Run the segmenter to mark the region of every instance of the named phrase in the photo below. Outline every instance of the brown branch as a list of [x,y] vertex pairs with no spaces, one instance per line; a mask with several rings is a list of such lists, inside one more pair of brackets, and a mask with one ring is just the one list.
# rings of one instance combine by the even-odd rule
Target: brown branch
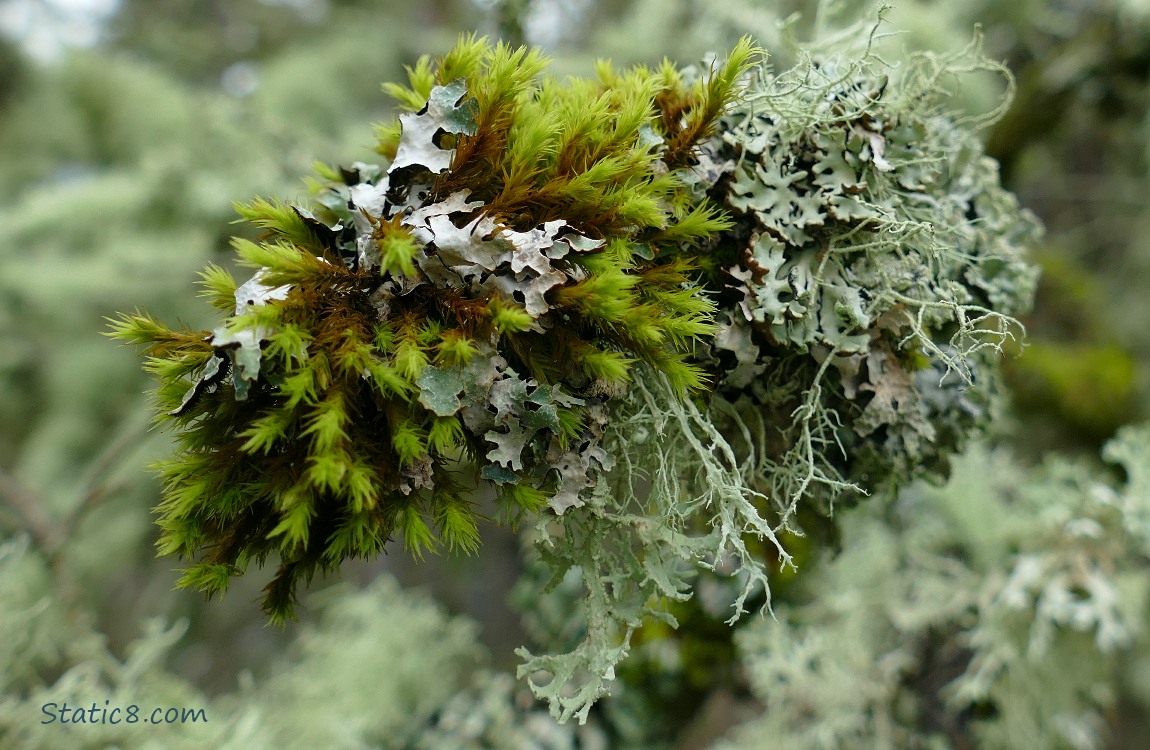
[[0,496],[18,516],[18,523],[15,530],[27,532],[33,541],[47,557],[52,558],[58,553],[66,538],[61,525],[53,521],[45,511],[39,498],[3,467],[0,467]]
[[61,604],[73,624],[84,627],[90,624],[93,615],[80,605],[80,584],[62,554],[69,533],[64,524],[53,520],[45,510],[39,497],[4,468],[0,466],[0,498],[18,515],[18,523],[14,524],[15,530],[27,533],[48,564],[55,582],[55,589]]
[[77,500],[64,518],[57,520],[48,513],[40,496],[24,484],[4,467],[0,467],[0,500],[12,513],[6,514],[5,523],[15,531],[27,533],[49,566],[56,583],[56,590],[62,605],[73,623],[87,627],[91,622],[93,614],[81,605],[81,585],[64,554],[66,545],[87,513],[118,486],[100,480],[110,469],[116,460],[144,434],[144,429],[129,416],[115,440],[90,463],[81,480]]

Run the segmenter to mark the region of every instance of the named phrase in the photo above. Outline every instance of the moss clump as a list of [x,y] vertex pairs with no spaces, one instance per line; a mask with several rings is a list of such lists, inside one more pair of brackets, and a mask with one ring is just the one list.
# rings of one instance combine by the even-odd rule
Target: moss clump
[[257,273],[242,285],[217,266],[203,273],[204,293],[227,317],[214,331],[175,331],[143,314],[121,316],[112,335],[143,346],[156,378],[159,419],[177,429],[181,449],[160,466],[166,493],[158,508],[161,552],[195,560],[180,585],[217,593],[250,563],[278,555],[280,563],[263,604],[274,620],[291,615],[296,584],[351,557],[373,557],[395,536],[415,555],[438,545],[471,552],[478,545],[477,515],[468,498],[477,481],[494,484],[510,518],[549,505],[562,514],[613,460],[599,445],[608,402],[625,389],[637,362],[663,371],[680,397],[707,386],[703,366],[689,359],[697,340],[713,331],[714,304],[691,280],[697,264],[686,247],[731,226],[714,205],[694,200],[686,187],[695,149],[738,93],[737,81],[756,55],[749,43],[739,44],[727,61],[693,83],[671,65],[618,71],[601,63],[597,80],[559,81],[542,75],[547,63],[537,52],[466,38],[438,61],[423,58],[409,70],[409,84],[384,86],[406,112],[378,129],[378,150],[390,165],[321,170],[307,206],[257,199],[237,209],[264,232],[259,242],[234,241],[239,260]]

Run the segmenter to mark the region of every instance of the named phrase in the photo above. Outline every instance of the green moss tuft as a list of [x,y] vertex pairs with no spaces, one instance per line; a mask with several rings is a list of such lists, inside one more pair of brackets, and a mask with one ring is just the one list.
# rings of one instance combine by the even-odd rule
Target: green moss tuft
[[260,198],[235,205],[239,215],[260,230],[259,240],[234,239],[237,260],[257,273],[242,285],[215,265],[203,272],[204,295],[228,317],[213,331],[177,332],[142,314],[115,320],[111,335],[144,347],[157,387],[159,418],[176,428],[181,449],[159,468],[165,483],[159,551],[195,560],[183,583],[210,593],[225,589],[227,575],[276,555],[281,562],[264,603],[274,620],[290,616],[296,584],[351,557],[371,557],[394,536],[415,556],[440,547],[471,553],[478,547],[477,516],[457,475],[497,484],[511,513],[538,512],[549,501],[559,510],[593,482],[604,461],[589,408],[601,409],[641,360],[665,370],[680,394],[707,387],[702,367],[688,360],[696,343],[713,331],[714,305],[693,286],[693,266],[684,248],[730,226],[716,206],[692,203],[684,191],[694,150],[738,94],[739,78],[755,54],[746,42],[707,78],[688,84],[670,68],[617,71],[600,66],[600,81],[559,81],[543,74],[548,62],[539,52],[469,36],[438,61],[423,57],[409,70],[406,84],[384,84],[405,114],[376,130],[387,168],[359,164],[349,170],[319,165],[307,206]]

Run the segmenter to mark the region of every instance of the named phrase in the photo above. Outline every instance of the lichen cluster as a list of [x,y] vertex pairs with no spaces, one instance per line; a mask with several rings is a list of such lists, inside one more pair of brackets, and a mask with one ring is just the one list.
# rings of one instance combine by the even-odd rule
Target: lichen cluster
[[958,73],[1000,69],[980,58],[977,43],[948,59],[924,54],[907,60],[900,75],[871,58],[826,58],[775,75],[765,71],[751,86],[743,103],[724,119],[720,136],[704,148],[703,163],[717,178],[722,201],[736,222],[715,246],[713,284],[723,286],[715,345],[725,366],[717,388],[756,437],[743,442],[758,465],[749,473],[767,481],[767,492],[778,500],[796,499],[820,485],[826,496],[896,486],[915,476],[946,477],[948,459],[977,425],[986,421],[998,354],[1021,339],[1022,327],[1011,317],[1029,309],[1037,277],[1022,251],[1038,237],[1038,223],[1000,186],[996,163],[983,155],[977,136],[980,123],[947,110],[947,93]]
[[700,568],[731,581],[721,592],[734,620],[756,604],[770,605],[769,578],[795,562],[785,540],[805,533],[799,516],[828,511],[835,498],[891,488],[914,477],[945,475],[947,458],[987,415],[995,355],[1022,332],[1011,316],[1028,306],[1035,276],[1020,254],[1037,227],[1004,190],[977,142],[977,126],[948,110],[945,87],[960,73],[991,68],[973,47],[950,59],[922,56],[896,72],[870,54],[826,56],[778,73],[745,41],[705,72],[670,65],[618,72],[600,63],[596,80],[548,78],[539,54],[467,38],[435,63],[426,57],[410,70],[408,86],[384,86],[406,111],[377,132],[385,164],[323,169],[306,206],[259,199],[238,208],[264,235],[234,242],[241,262],[257,270],[242,286],[215,266],[203,274],[207,295],[228,317],[215,331],[174,331],[144,315],[122,316],[113,335],[145,346],[158,389],[159,418],[178,427],[181,449],[163,465],[160,551],[195,560],[181,584],[216,593],[252,561],[281,560],[264,603],[273,620],[291,615],[296,584],[351,557],[373,557],[395,536],[414,554],[441,544],[470,552],[478,545],[476,488],[492,488],[509,522],[530,517],[548,586],[573,586],[583,622],[579,637],[542,640],[546,653],[523,651],[520,673],[559,719],[580,718],[607,690],[636,630],[654,617],[675,626],[669,603],[688,599]]
[[1150,548],[1147,489],[1150,430],[1141,425],[1125,428],[1103,449],[1102,458],[1121,467],[1126,480],[1115,482],[1095,465],[1054,456],[1040,468],[1021,467],[1008,453],[977,446],[958,459],[953,479],[945,487],[915,486],[888,509],[867,503],[843,513],[843,553],[811,567],[802,595],[737,635],[752,691],[768,708],[714,747],[723,749],[772,747],[809,748],[939,747],[1099,749],[1129,744],[1110,732],[1120,704],[1118,685],[1144,682],[1147,602],[1146,550]]
[[756,604],[770,607],[770,582],[794,564],[794,539],[812,531],[811,517],[829,511],[835,500],[897,490],[915,477],[945,477],[948,459],[989,416],[997,355],[1023,333],[1012,316],[1028,307],[1036,276],[1022,256],[1038,225],[1000,185],[994,163],[981,154],[976,125],[947,110],[946,85],[964,71],[997,68],[982,59],[975,45],[950,58],[916,57],[897,73],[869,54],[824,56],[782,73],[760,67],[713,137],[701,146],[690,186],[694,197],[722,203],[733,224],[698,246],[699,285],[716,303],[716,330],[696,352],[714,377],[707,400],[679,399],[656,371],[644,370],[617,406],[602,444],[616,464],[562,519],[562,533],[539,529],[543,579],[558,583],[559,609],[582,608],[581,637],[542,637],[551,653],[523,651],[520,672],[559,718],[587,719],[590,704],[607,690],[639,627],[657,620],[676,627],[676,604],[692,596],[701,569],[720,574],[711,606],[735,620]]

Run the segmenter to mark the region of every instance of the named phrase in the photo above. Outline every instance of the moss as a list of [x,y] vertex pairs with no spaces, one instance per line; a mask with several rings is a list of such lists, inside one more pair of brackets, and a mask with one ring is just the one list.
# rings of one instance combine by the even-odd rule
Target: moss
[[1130,353],[1116,346],[1084,343],[1063,343],[1052,341],[1033,341],[1020,357],[1010,363],[1009,372],[1019,407],[1028,413],[1035,411],[1053,414],[1082,437],[1098,441],[1104,441],[1136,413],[1135,384],[1136,367]]
[[166,487],[159,513],[161,551],[194,561],[180,584],[215,593],[252,562],[281,561],[263,604],[276,621],[292,614],[295,585],[352,557],[373,557],[395,536],[416,556],[440,546],[474,552],[478,515],[467,498],[477,482],[525,488],[501,493],[524,511],[538,509],[537,495],[572,497],[594,479],[565,465],[589,466],[597,440],[587,429],[587,409],[608,400],[641,361],[664,371],[680,395],[706,387],[703,369],[688,359],[698,340],[712,331],[713,302],[691,284],[694,266],[685,248],[729,225],[714,207],[692,203],[684,187],[693,147],[711,132],[755,53],[746,42],[709,76],[690,83],[671,67],[617,71],[600,65],[598,80],[561,81],[541,75],[548,63],[538,52],[467,37],[439,60],[422,59],[409,70],[408,84],[384,87],[408,112],[377,130],[389,167],[322,168],[309,206],[259,198],[236,207],[242,217],[263,231],[259,241],[235,240],[236,254],[257,273],[241,286],[217,266],[204,272],[204,293],[218,309],[234,312],[215,331],[174,331],[144,315],[121,316],[112,335],[142,346],[160,383],[155,395],[159,420],[177,429],[181,451],[159,466]]

